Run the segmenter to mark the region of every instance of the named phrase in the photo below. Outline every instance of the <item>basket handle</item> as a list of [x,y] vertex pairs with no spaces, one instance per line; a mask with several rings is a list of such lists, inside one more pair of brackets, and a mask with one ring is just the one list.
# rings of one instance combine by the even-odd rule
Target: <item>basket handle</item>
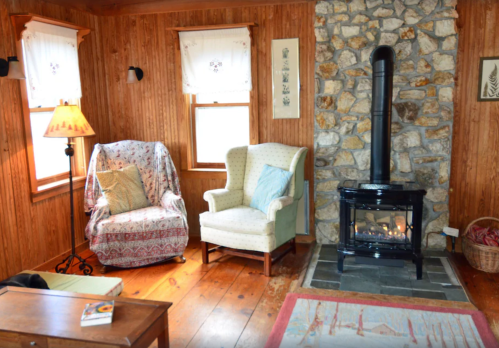
[[464,237],[468,234],[471,227],[471,226],[477,222],[485,220],[492,220],[498,222],[499,222],[499,220],[498,218],[490,217],[484,217],[476,219],[469,223],[469,224],[465,230],[465,231],[462,237]]

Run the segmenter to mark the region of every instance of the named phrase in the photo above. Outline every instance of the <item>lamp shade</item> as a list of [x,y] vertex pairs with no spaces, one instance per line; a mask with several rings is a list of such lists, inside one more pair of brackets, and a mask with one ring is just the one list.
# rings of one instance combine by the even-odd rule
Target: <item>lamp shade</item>
[[140,82],[139,81],[137,77],[136,71],[134,67],[130,67],[128,71],[127,79],[127,83],[129,84],[134,83]]
[[77,105],[61,105],[56,107],[54,113],[47,129],[43,137],[69,138],[93,136],[95,133],[80,110]]
[[10,56],[12,57],[8,57],[8,63],[9,65],[7,78],[10,79],[25,79],[25,76],[21,65],[16,56]]

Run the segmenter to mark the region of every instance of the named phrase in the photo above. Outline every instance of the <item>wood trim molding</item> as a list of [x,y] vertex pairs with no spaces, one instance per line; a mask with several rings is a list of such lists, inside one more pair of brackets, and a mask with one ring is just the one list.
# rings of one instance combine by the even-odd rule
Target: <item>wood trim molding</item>
[[60,181],[64,180],[69,178],[69,171],[66,172],[47,177],[41,179],[37,179],[37,185],[38,187],[43,186]]
[[215,169],[204,168],[200,169],[181,170],[180,175],[181,179],[216,179],[227,180],[227,173],[225,169]]
[[226,24],[208,25],[196,26],[180,27],[166,28],[166,30],[171,30],[179,32],[184,31],[191,31],[212,30],[229,29],[238,28],[242,28],[247,27],[251,34],[251,27],[256,27],[259,25],[253,22],[249,22],[247,23]]
[[[49,198],[65,193],[69,192],[69,177],[68,179],[62,180],[56,183],[53,183],[53,186],[34,191],[31,194],[32,202],[36,203]],[[73,191],[84,188],[86,181],[86,177],[73,177]]]
[[78,47],[84,41],[83,37],[89,34],[91,30],[88,28],[77,25],[70,22],[64,21],[29,13],[23,13],[19,14],[11,14],[11,20],[15,30],[16,41],[20,41],[22,38],[22,34],[26,29],[26,24],[32,21],[35,21],[43,23],[50,24],[67,28],[77,30],[77,41]]

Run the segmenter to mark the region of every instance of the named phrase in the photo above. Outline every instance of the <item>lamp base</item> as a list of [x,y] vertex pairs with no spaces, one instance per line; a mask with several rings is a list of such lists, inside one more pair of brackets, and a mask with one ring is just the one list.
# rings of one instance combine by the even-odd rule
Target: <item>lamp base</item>
[[[82,272],[83,270],[84,275],[90,275],[93,271],[93,267],[87,263],[86,263],[84,259],[77,254],[71,254],[65,259],[55,267],[56,273],[59,273],[66,274],[74,259],[78,259],[81,263],[79,264],[79,268]],[[61,268],[64,266],[61,266],[65,264],[65,268]]]

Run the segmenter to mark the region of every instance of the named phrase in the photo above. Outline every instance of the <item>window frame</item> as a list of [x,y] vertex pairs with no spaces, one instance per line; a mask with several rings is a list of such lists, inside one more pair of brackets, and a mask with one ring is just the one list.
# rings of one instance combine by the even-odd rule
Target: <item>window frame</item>
[[197,154],[196,131],[196,114],[195,110],[199,107],[208,108],[213,107],[217,108],[224,107],[228,107],[247,106],[251,113],[251,95],[248,103],[220,103],[216,102],[210,103],[196,103],[197,96],[193,94],[191,97],[191,103],[190,116],[191,120],[192,148],[193,168],[200,169],[225,169],[225,163],[222,162],[218,163],[209,163],[203,162],[201,163],[197,161]]
[[[187,94],[183,94],[182,81],[182,73],[181,69],[176,69],[176,84],[178,96],[177,111],[180,121],[180,142],[181,164],[181,174],[183,178],[194,178],[201,179],[205,178],[214,179],[226,179],[226,174],[225,163],[221,165],[217,164],[208,167],[205,162],[203,166],[196,166],[196,161],[194,155],[195,149],[193,125],[192,99],[193,95]],[[249,145],[255,145],[259,143],[258,90],[258,51],[254,37],[257,32],[258,25],[252,22],[251,23],[225,24],[184,27],[179,27],[171,28],[172,39],[175,44],[175,58],[176,66],[181,67],[181,58],[179,32],[183,31],[204,30],[214,30],[247,27],[250,33],[251,43],[251,61],[252,89],[250,92],[249,113],[250,111],[249,127],[250,133]],[[220,103],[213,106],[219,106],[224,104]],[[230,104],[235,107],[235,102]]]
[[[31,112],[46,112],[55,109],[55,107],[43,108],[29,108],[27,85],[25,80],[19,80],[21,93],[21,98],[24,126],[26,146],[26,153],[28,165],[28,174],[30,183],[31,199],[33,203],[41,201],[69,191],[69,167],[67,172],[50,177],[37,180],[36,173],[31,125]],[[23,71],[25,71],[22,41],[22,33],[26,28],[26,24],[32,21],[36,21],[49,24],[77,30],[77,43],[78,49],[85,35],[90,34],[90,29],[68,22],[28,13],[12,14],[10,17],[15,30],[17,56]],[[68,142],[74,143],[75,154],[71,159],[71,168],[73,172],[73,189],[75,190],[84,187],[86,178],[85,149],[83,138],[68,138]]]

